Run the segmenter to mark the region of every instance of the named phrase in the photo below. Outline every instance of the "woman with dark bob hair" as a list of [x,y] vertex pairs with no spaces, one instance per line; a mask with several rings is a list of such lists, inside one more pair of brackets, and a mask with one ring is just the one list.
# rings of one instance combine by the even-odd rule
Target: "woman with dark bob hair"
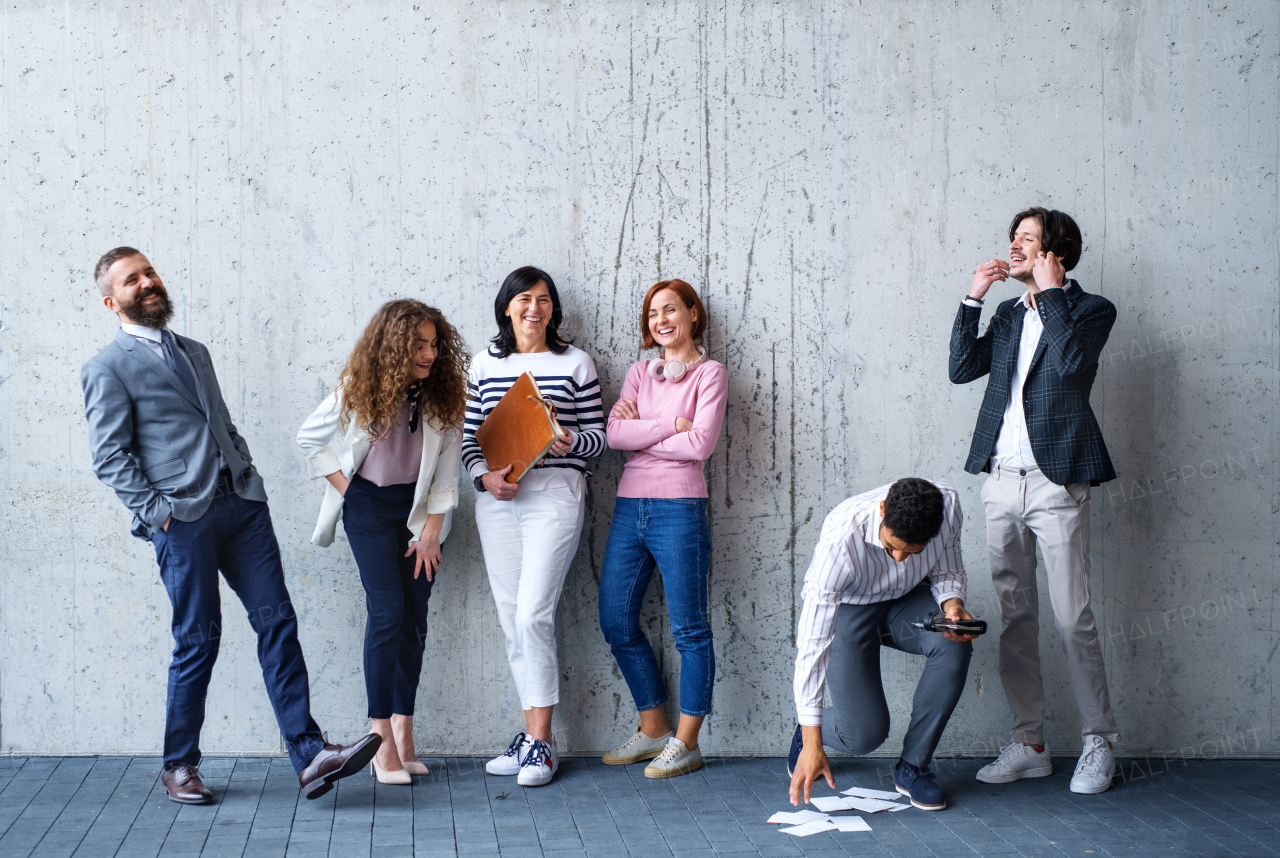
[[414,750],[413,717],[426,640],[428,601],[441,561],[441,546],[450,530],[451,511],[458,505],[458,481],[469,358],[461,337],[439,310],[413,299],[388,301],[374,314],[347,360],[337,387],[305,422],[296,437],[315,475],[329,481],[312,542],[325,548],[333,543],[337,522],[341,517],[365,588],[367,613],[364,649],[365,681],[372,729],[384,739],[371,767],[381,783],[410,784],[412,774],[429,774]]
[[[668,778],[692,772],[703,765],[697,738],[705,716],[710,712],[715,665],[708,601],[709,541],[705,463],[713,453],[721,431],[727,396],[727,369],[697,345],[707,325],[706,311],[694,289],[683,280],[658,281],[646,294],[640,312],[640,337],[643,348],[662,347],[660,359],[636,361],[627,373],[619,399],[608,419],[607,437],[610,448],[627,451],[600,575],[599,614],[601,628],[633,697],[641,722],[635,734],[602,759],[608,765],[652,760],[643,773],[649,778]],[[679,724],[672,734],[663,705],[668,695],[658,663],[638,617],[656,566],[661,578],[675,645],[680,654]]]
[[[550,274],[529,265],[513,271],[504,281],[494,303],[498,331],[486,352],[475,357],[470,370],[462,457],[477,490],[475,516],[485,562],[506,643],[506,650],[525,723],[503,754],[486,763],[489,775],[517,775],[521,786],[538,786],[548,783],[558,769],[558,750],[551,734],[552,711],[559,698],[559,670],[554,620],[565,578],[577,548],[584,519],[587,461],[604,451],[605,435],[600,386],[593,360],[559,334],[562,317],[560,298]],[[546,458],[518,483],[506,483],[511,466],[492,472],[475,437],[476,430],[521,374],[531,371],[543,395],[555,404],[557,421],[565,432],[552,446]]]

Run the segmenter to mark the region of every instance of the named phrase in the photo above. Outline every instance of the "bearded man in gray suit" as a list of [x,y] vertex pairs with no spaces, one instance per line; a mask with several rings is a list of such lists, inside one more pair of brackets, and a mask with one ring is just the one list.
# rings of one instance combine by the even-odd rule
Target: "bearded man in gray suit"
[[258,654],[270,700],[303,792],[310,800],[328,792],[335,781],[361,770],[375,754],[381,739],[373,733],[348,746],[328,745],[310,712],[308,675],[297,636],[297,620],[286,585],[263,482],[253,465],[248,446],[231,421],[206,346],[167,330],[173,307],[162,282],[146,257],[131,247],[118,247],[101,256],[93,272],[105,306],[119,317],[122,327],[112,342],[80,369],[95,475],[113,489],[133,515],[132,534],[153,544],[162,580],[173,606],[174,652],[169,672],[162,782],[171,800],[189,804],[210,803],[213,797],[199,776],[199,734],[204,721],[207,690],[221,637],[219,570],[243,603],[258,640]]

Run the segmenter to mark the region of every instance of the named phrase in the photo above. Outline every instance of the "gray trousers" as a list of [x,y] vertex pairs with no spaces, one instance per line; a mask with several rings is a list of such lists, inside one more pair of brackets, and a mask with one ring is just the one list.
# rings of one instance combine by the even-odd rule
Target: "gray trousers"
[[838,607],[826,684],[834,706],[823,712],[822,744],[842,752],[859,755],[871,753],[883,744],[889,734],[890,718],[881,678],[880,651],[881,645],[927,658],[926,666],[914,693],[911,717],[900,758],[918,767],[927,767],[963,691],[973,646],[946,640],[940,633],[926,632],[909,625],[939,610],[926,582],[921,584],[899,599],[866,605],[843,604]]
[[1042,746],[1046,704],[1038,649],[1039,623],[1036,544],[1044,556],[1051,605],[1066,656],[1070,680],[1080,714],[1083,736],[1097,735],[1114,744],[1120,737],[1111,709],[1100,642],[1090,601],[1089,514],[1090,487],[1084,483],[1060,486],[1050,481],[1038,468],[1012,469],[995,467],[981,489],[986,517],[989,554],[995,592],[1000,604],[1004,627],[1000,637],[1000,676],[1016,721],[1012,734],[1013,741]]

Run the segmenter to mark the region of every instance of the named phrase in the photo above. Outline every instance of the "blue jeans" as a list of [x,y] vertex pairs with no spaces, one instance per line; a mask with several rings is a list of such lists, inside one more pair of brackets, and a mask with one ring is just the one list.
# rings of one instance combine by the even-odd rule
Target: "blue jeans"
[[320,730],[310,714],[308,674],[297,636],[297,620],[284,579],[280,554],[266,502],[245,500],[224,489],[201,518],[190,523],[173,519],[167,532],[158,530],[152,537],[162,580],[173,606],[172,630],[175,642],[169,674],[163,762],[168,769],[180,764],[200,764],[199,736],[205,716],[205,699],[221,639],[219,569],[248,612],[248,620],[258,639],[257,652],[269,696],[294,769],[300,772],[325,745]]
[[639,613],[656,564],[660,571],[675,645],[680,654],[680,712],[692,716],[704,716],[710,712],[715,666],[712,635],[708,614],[709,539],[706,498],[642,499],[617,498],[601,572],[599,599],[600,626],[640,711],[656,708],[667,699],[667,690],[654,653],[640,626]]
[[414,483],[381,487],[357,474],[351,480],[344,498],[344,526],[366,594],[367,617],[364,644],[364,666],[369,718],[388,719],[392,714],[413,716],[427,633],[428,602],[433,585],[423,570],[414,578],[415,556],[404,557],[412,534],[406,526],[415,493]]

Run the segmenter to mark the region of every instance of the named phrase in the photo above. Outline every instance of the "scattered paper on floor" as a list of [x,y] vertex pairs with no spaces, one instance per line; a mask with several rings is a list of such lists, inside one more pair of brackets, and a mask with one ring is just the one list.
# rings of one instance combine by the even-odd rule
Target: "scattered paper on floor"
[[893,801],[899,798],[900,794],[895,791],[889,791],[875,790],[858,787],[853,787],[843,791],[844,795],[887,800]]
[[852,816],[847,817],[835,817],[831,819],[838,831],[847,832],[870,831],[871,828],[864,818]]
[[850,796],[843,800],[849,804],[851,809],[858,810],[863,812],[872,813],[900,808],[906,806],[894,801],[887,801],[875,798],[863,798]]
[[848,803],[853,800],[851,798],[839,796],[824,796],[811,798],[811,803],[821,811],[828,813],[838,811],[854,809],[852,804]]
[[773,824],[800,825],[807,822],[820,820],[829,818],[827,814],[809,810],[802,810],[793,812],[778,812],[772,815],[766,822]]
[[824,796],[811,799],[811,803],[820,810],[827,813],[849,810],[855,810],[868,813],[899,809],[909,806],[880,799],[849,796]]
[[803,837],[827,831],[835,831],[840,830],[836,822],[830,816],[825,818],[804,823],[793,827],[779,829],[784,833],[799,837]]

